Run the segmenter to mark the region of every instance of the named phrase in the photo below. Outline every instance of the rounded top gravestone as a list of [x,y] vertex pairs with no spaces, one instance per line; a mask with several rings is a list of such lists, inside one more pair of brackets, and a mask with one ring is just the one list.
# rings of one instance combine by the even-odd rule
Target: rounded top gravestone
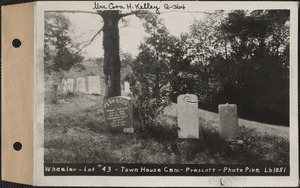
[[182,94],[177,97],[177,108],[178,116],[198,116],[198,97],[194,94]]
[[194,94],[182,94],[177,97],[177,114],[178,126],[180,129],[178,133],[178,137],[181,138],[199,138],[199,130],[198,109],[198,97]]

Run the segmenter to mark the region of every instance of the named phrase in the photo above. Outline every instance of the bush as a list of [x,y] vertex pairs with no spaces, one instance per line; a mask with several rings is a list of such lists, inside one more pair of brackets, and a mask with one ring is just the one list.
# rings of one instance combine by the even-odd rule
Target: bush
[[147,137],[151,137],[160,140],[173,140],[177,139],[178,135],[178,130],[179,128],[175,125],[168,125],[157,122],[152,123],[154,124],[146,124],[141,130],[141,135],[143,138]]
[[163,112],[165,107],[169,104],[169,100],[165,99],[158,99],[152,98],[149,96],[145,96],[148,95],[142,92],[140,94],[134,93],[133,94],[133,105],[134,117],[139,121],[142,126],[145,126],[151,124],[157,124],[157,120],[156,119],[160,113],[161,114]]

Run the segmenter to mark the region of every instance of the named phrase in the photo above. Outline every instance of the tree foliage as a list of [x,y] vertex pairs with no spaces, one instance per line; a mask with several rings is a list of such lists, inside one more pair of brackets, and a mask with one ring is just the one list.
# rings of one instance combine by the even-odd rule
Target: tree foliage
[[239,115],[245,118],[272,123],[288,125],[289,117],[289,22],[290,14],[288,10],[256,10],[252,11],[236,10],[234,11],[218,11],[206,15],[202,21],[195,20],[191,26],[189,33],[183,34],[178,38],[171,36],[159,18],[149,15],[145,16],[147,21],[144,25],[148,36],[140,47],[140,52],[133,67],[133,73],[132,84],[136,86],[134,93],[137,97],[137,101],[144,105],[144,111],[151,111],[153,117],[157,114],[159,107],[164,107],[163,102],[170,98],[175,102],[178,95],[186,93],[197,93],[201,107],[211,110],[216,111],[218,104],[227,103],[234,103],[238,105]]
[[234,103],[238,104],[240,116],[247,118],[274,123],[279,123],[288,124],[289,98],[289,78],[288,74],[289,70],[289,11],[283,10],[258,10],[250,12],[238,10],[227,13],[219,11],[212,15],[202,22],[194,22],[191,27],[190,34],[189,46],[191,61],[197,68],[195,74],[199,81],[200,85],[196,91],[203,105],[215,111],[219,103]]
[[44,40],[45,62],[50,61],[54,63],[52,67],[55,71],[61,70],[65,70],[67,71],[74,66],[78,65],[82,61],[83,57],[75,51],[78,50],[76,46],[72,40],[70,36],[71,24],[69,19],[64,14],[60,13],[45,13],[45,35]]
[[[257,10],[252,12],[238,11],[231,12],[221,27],[230,37],[230,46],[232,49],[230,60],[235,68],[232,83],[237,83],[233,86],[235,90],[235,99],[229,99],[240,104],[240,113],[242,116],[257,120],[261,120],[276,123],[288,124],[289,114],[289,50],[289,11],[285,10]],[[229,91],[223,90],[223,96]]]
[[121,81],[122,83],[126,81],[129,81],[132,74],[133,74],[132,67],[135,59],[134,58],[130,53],[120,53],[121,63]]
[[[103,39],[104,55],[103,64],[106,82],[106,97],[120,95],[120,79],[131,82],[133,93],[133,98],[136,111],[144,125],[154,121],[157,116],[171,100],[175,102],[178,95],[188,93],[195,93],[199,99],[200,107],[216,111],[218,104],[227,103],[234,103],[238,105],[239,115],[245,118],[272,123],[288,125],[289,117],[289,26],[290,12],[286,10],[261,10],[247,11],[243,10],[225,11],[218,11],[206,14],[203,20],[194,20],[188,33],[182,33],[180,37],[175,37],[170,34],[159,15],[137,12],[132,12],[124,14],[116,10],[110,11],[100,11],[96,12],[103,18],[104,26],[99,31],[103,31]],[[45,61],[54,61],[54,69],[59,70],[68,70],[82,60],[80,55],[74,53],[76,48],[70,36],[70,22],[64,14],[52,13],[47,13],[45,21]],[[140,52],[135,59],[128,54],[119,54],[119,20],[133,13],[144,20],[144,25],[147,35],[144,42],[139,45]]]
[[173,42],[175,38],[170,36],[169,32],[163,23],[161,19],[159,19],[157,15],[147,15],[145,24],[144,25],[147,35],[144,42],[139,46],[140,52],[136,58],[132,68],[133,70],[131,81],[134,86],[133,91],[135,107],[143,124],[153,122],[156,116],[163,111],[164,107],[169,103],[169,82],[171,74],[170,73],[170,62],[171,50],[174,46]]

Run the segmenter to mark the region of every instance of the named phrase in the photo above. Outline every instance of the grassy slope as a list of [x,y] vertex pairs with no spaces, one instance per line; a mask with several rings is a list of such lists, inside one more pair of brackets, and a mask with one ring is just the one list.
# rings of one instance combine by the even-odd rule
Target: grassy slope
[[[282,137],[288,139],[289,137],[289,127],[283,126],[274,125],[256,122],[255,121],[251,121],[239,118],[238,121],[239,121],[239,125],[248,128],[252,128],[256,130],[257,134],[258,134],[262,136],[267,136]],[[210,112],[205,110],[199,109],[199,117],[201,117],[207,123],[209,123],[214,127],[218,129],[219,127],[219,117],[217,113]],[[173,103],[173,104],[165,109],[165,114],[172,116],[176,116],[176,103]]]
[[[174,134],[174,129],[170,129],[165,127],[176,127],[176,109],[174,104],[166,109],[165,113],[159,117],[161,121],[162,126],[156,127],[148,132],[131,134],[112,134],[106,130],[104,122],[103,111],[103,97],[99,96],[82,94],[59,94],[59,104],[50,104],[51,91],[49,81],[57,79],[55,74],[51,76],[47,75],[45,85],[45,162],[68,163],[83,163],[87,162],[100,163],[108,162],[121,163],[174,163],[215,164],[219,163],[228,164],[236,163],[249,164],[288,164],[289,158],[288,128],[284,129],[270,125],[265,125],[240,119],[240,140],[242,141],[237,144],[227,144],[219,135],[217,115],[199,109],[199,114],[200,139],[176,139],[168,135]],[[86,75],[92,70],[96,73],[94,65],[89,62],[87,70],[83,71],[74,69],[68,75],[74,78]],[[157,135],[161,133],[165,136]]]

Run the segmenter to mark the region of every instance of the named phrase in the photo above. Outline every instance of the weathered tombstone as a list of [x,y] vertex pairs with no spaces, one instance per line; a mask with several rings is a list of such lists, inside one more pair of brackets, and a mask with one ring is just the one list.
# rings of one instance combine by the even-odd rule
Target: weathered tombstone
[[51,103],[57,104],[58,100],[57,96],[58,90],[58,85],[53,83],[52,88],[53,86],[53,89],[51,99]]
[[100,77],[100,93],[103,95],[105,95],[105,81],[104,77]]
[[88,93],[91,94],[101,94],[100,89],[100,77],[98,76],[88,76]]
[[85,78],[77,78],[77,84],[76,91],[80,93],[86,93],[86,91]]
[[128,93],[130,93],[130,86],[129,82],[124,82],[124,91]]
[[130,98],[122,96],[116,96],[118,97],[113,97],[106,100],[104,104],[104,109],[105,123],[108,128],[112,131],[117,132],[123,132],[132,133],[134,132],[133,123],[133,112],[131,100]]
[[182,94],[177,97],[177,114],[178,126],[180,129],[178,133],[178,138],[199,138],[199,128],[198,107],[198,99],[196,95],[192,94]]
[[64,93],[68,92],[67,91],[67,79],[64,77],[62,78],[60,84],[61,82],[61,91]]
[[66,88],[66,92],[71,93],[75,92],[74,91],[74,79],[67,79],[67,82],[65,86]]
[[218,106],[219,116],[220,125],[221,133],[221,137],[225,139],[227,141],[235,141],[237,138],[239,133],[238,120],[237,109],[237,105],[233,104],[227,104],[229,103],[225,104],[222,104]]

